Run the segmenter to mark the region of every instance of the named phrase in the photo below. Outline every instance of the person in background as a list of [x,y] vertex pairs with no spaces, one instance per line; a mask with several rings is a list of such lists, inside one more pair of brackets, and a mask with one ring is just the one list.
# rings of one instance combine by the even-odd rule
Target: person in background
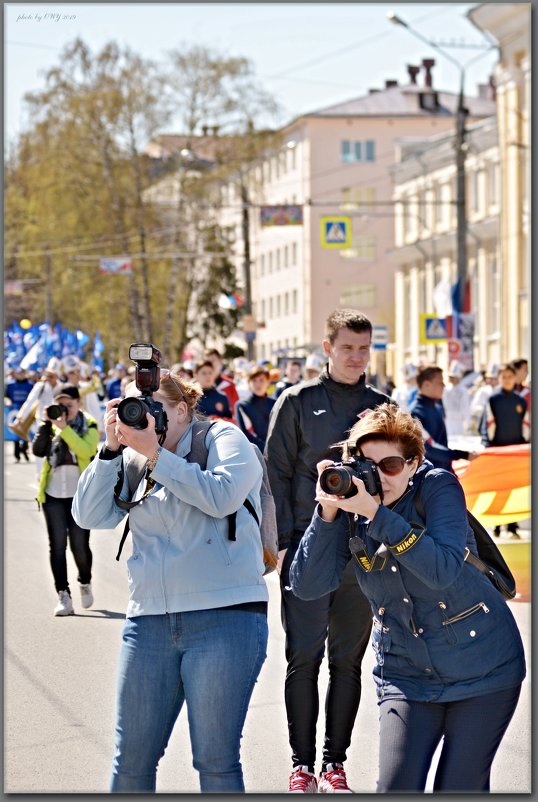
[[[530,419],[526,401],[524,397],[515,391],[516,377],[515,369],[511,363],[505,363],[499,366],[499,386],[491,394],[485,406],[481,424],[482,443],[486,448],[498,446],[506,446],[527,443],[530,439]],[[507,526],[507,530],[516,539],[520,538],[517,522],[510,522]],[[500,526],[495,526],[494,535],[498,537],[501,531]]]
[[[19,423],[28,415],[33,404],[37,401],[37,408],[35,416],[35,421],[40,421],[43,417],[44,409],[52,403],[54,399],[53,393],[58,384],[61,370],[61,363],[58,358],[52,357],[49,361],[40,378],[33,386],[26,400],[20,409],[15,419]],[[42,459],[36,456],[36,475],[39,480],[42,466]]]
[[320,355],[316,353],[312,353],[307,356],[304,367],[304,379],[309,380],[314,379],[319,377],[323,369],[326,364],[326,360]]
[[77,567],[82,606],[86,609],[93,605],[92,578],[92,553],[90,547],[90,531],[78,525],[73,518],[71,507],[80,474],[87,466],[96,454],[99,440],[97,422],[81,409],[79,389],[73,384],[58,385],[54,392],[54,405],[60,405],[61,413],[58,417],[49,415],[51,407],[44,408],[44,416],[32,445],[34,455],[43,459],[36,501],[42,507],[49,537],[50,561],[56,591],[60,600],[54,610],[54,616],[66,616],[75,614],[68,579],[66,552],[68,540]]
[[[268,591],[263,576],[263,552],[258,525],[243,503],[247,495],[259,518],[262,468],[251,445],[236,425],[217,420],[206,434],[207,468],[186,460],[193,448],[196,404],[201,391],[195,383],[182,381],[178,375],[161,370],[159,387],[152,400],[161,403],[169,424],[163,441],[155,431],[155,418],[148,412],[146,429],[135,429],[118,421],[116,400],[108,402],[105,415],[106,439],[103,447],[80,479],[72,510],[78,525],[102,529],[114,528],[126,515],[115,502],[114,490],[122,468],[138,455],[146,458],[150,493],[128,513],[134,550],[127,563],[130,592],[118,668],[115,751],[110,789],[112,793],[154,793],[158,766],[183,706],[187,708],[193,765],[199,775],[201,793],[237,794],[245,791],[240,752],[242,732],[254,686],[266,656]],[[237,511],[237,537],[230,541],[227,515]],[[123,483],[121,499],[128,500],[127,482]],[[138,498],[148,482],[142,476]]]
[[[384,404],[354,424],[343,446],[347,457],[358,456],[376,472],[383,496],[368,493],[364,482],[355,475],[351,480],[355,493],[347,497],[325,493],[319,480],[316,490],[317,506],[290,568],[290,586],[300,600],[323,598],[338,587],[353,551],[352,562],[356,579],[370,603],[374,619],[372,643],[376,657],[374,674],[379,710],[379,760],[377,793],[423,793],[436,749],[441,748],[433,785],[433,792],[469,794],[489,792],[492,762],[515,710],[526,671],[523,645],[513,614],[502,595],[484,574],[466,561],[466,549],[477,555],[475,539],[467,517],[465,495],[456,477],[425,462],[420,422],[395,406]],[[323,460],[317,465],[319,473],[333,464]],[[349,615],[348,624],[353,629],[356,621]]]
[[471,401],[468,388],[461,381],[464,375],[464,371],[462,366],[458,361],[454,360],[450,364],[448,372],[449,383],[444,390],[442,400],[445,413],[445,422],[448,440],[454,436],[464,435],[468,434],[471,420]]
[[107,381],[105,387],[106,393],[106,397],[109,401],[114,398],[119,398],[121,395],[121,382],[123,378],[127,376],[127,371],[126,366],[120,362],[115,365],[113,377]]
[[408,410],[410,405],[416,396],[417,390],[417,384],[416,379],[418,371],[417,366],[412,363],[407,363],[402,367],[403,383],[395,388],[391,395],[392,400],[403,410]]
[[269,371],[264,366],[254,366],[249,373],[249,386],[251,390],[251,394],[247,399],[236,404],[235,413],[237,424],[249,440],[253,443],[263,452],[266,440],[270,415],[275,403],[275,399],[268,396],[267,391],[270,379]]
[[486,403],[491,394],[499,382],[499,369],[498,365],[490,365],[483,373],[483,378],[475,387],[471,400],[471,415],[475,432],[480,434],[480,425],[482,421],[482,416],[486,407]]
[[284,373],[284,377],[277,382],[274,395],[275,400],[289,387],[299,384],[302,380],[302,366],[300,360],[288,360],[286,363]]
[[510,361],[510,363],[515,371],[516,381],[514,390],[525,398],[529,415],[530,415],[532,409],[531,396],[531,387],[527,380],[529,375],[528,364],[528,360],[524,358],[519,358]]
[[239,399],[239,397],[236,386],[231,377],[225,374],[224,369],[224,363],[220,352],[215,348],[204,351],[204,360],[212,363],[215,372],[214,377],[214,383],[216,388],[220,393],[224,393],[227,397],[230,410],[232,410],[232,421],[236,422],[233,416],[233,411]]
[[[11,373],[12,379],[6,385],[4,395],[12,409],[17,411],[16,417],[20,416],[20,411],[26,401],[34,386],[27,376],[27,372],[19,366],[12,369]],[[29,457],[28,450],[29,446],[28,441],[22,438],[18,438],[14,443],[14,454],[15,462],[20,463],[21,454],[29,462]]]
[[445,386],[442,369],[434,365],[426,365],[420,369],[417,375],[418,394],[408,411],[419,420],[422,426],[425,443],[426,458],[436,467],[443,468],[455,474],[451,461],[461,459],[472,460],[478,456],[477,452],[465,450],[449,448],[442,399]]
[[[279,541],[279,561],[283,624],[286,635],[286,657],[285,700],[292,757],[292,772],[288,782],[291,793],[350,792],[344,766],[361,697],[361,665],[371,629],[371,613],[366,599],[356,583],[351,562],[344,572],[338,587],[322,598],[306,602],[296,597],[290,589],[289,568],[315,507],[316,463],[331,453],[331,445],[344,437],[357,418],[389,399],[366,383],[365,373],[370,359],[372,324],[364,315],[352,309],[337,309],[327,318],[322,346],[329,363],[318,377],[289,388],[276,402],[271,415],[265,453],[270,483],[275,502]],[[327,647],[329,681],[325,703],[325,735],[319,784],[315,773],[316,751],[316,731],[319,709],[319,671]]]
[[232,421],[232,414],[229,403],[228,398],[225,394],[218,391],[215,385],[215,372],[213,364],[210,360],[205,360],[195,366],[194,375],[194,380],[199,383],[203,393],[198,402],[198,408],[201,413],[211,418],[219,418]]

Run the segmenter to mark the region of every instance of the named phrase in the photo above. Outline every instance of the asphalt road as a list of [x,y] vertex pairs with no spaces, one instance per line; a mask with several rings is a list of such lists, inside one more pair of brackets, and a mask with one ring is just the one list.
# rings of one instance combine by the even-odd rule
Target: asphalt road
[[[124,555],[118,564],[115,557],[120,531],[92,531],[91,542],[94,558],[94,607],[84,611],[79,603],[74,562],[68,554],[69,573],[77,615],[58,619],[52,615],[56,600],[48,559],[48,544],[43,516],[35,501],[36,483],[34,463],[13,464],[12,443],[5,445],[4,636],[4,792],[22,794],[49,793],[78,794],[107,793],[113,744],[115,675],[123,619],[128,596]],[[247,792],[284,793],[291,765],[283,698],[284,640],[280,620],[278,579],[274,573],[267,578],[270,592],[268,657],[253,695],[242,744],[242,756]],[[517,711],[493,767],[492,791],[507,793],[531,792],[530,679],[526,679]],[[377,769],[377,710],[371,671],[374,653],[368,648],[363,668],[363,697],[346,766],[349,784],[357,793],[374,793]],[[198,793],[197,775],[192,767],[185,711],[181,714],[167,751],[158,770],[158,792]],[[530,603],[513,601],[511,606],[522,632],[530,664]],[[325,689],[326,670],[323,664],[320,686]]]

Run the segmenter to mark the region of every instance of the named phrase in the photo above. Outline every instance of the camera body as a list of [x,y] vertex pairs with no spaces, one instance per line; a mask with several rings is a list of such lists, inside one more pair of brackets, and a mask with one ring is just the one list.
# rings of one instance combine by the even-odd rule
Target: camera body
[[51,420],[56,420],[63,416],[68,414],[68,409],[62,404],[51,404],[43,410],[45,415]]
[[378,495],[383,500],[382,485],[376,465],[359,457],[354,457],[344,462],[335,464],[324,469],[321,473],[319,479],[321,488],[328,494],[342,496],[348,499],[357,493],[356,487],[352,481],[352,477],[356,477],[363,482],[368,493],[373,496]]
[[143,397],[131,397],[122,399],[117,408],[118,416],[122,422],[133,428],[144,429],[148,426],[146,415],[148,411],[155,419],[155,432],[163,435],[167,430],[167,416],[162,404],[152,399],[152,393],[159,389],[160,381],[160,371],[159,364],[161,360],[161,351],[151,344],[145,343],[133,343],[129,349],[129,358],[136,364],[135,377],[136,386]]

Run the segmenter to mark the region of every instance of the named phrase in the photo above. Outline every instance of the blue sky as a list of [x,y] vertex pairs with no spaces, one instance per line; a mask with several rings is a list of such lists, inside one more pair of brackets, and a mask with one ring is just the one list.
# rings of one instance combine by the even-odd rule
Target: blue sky
[[[459,71],[454,65],[402,28],[387,22],[387,12],[393,10],[423,36],[444,47],[450,55],[463,65],[479,54],[479,50],[452,45],[485,44],[485,38],[464,15],[474,4],[448,3],[443,4],[295,3],[237,3],[233,4],[189,3],[83,3],[75,4],[33,3],[4,3],[4,121],[6,139],[12,139],[26,124],[23,94],[44,87],[43,71],[58,63],[61,49],[79,36],[96,52],[112,39],[144,56],[165,62],[167,51],[184,45],[203,44],[225,55],[244,56],[252,61],[256,76],[262,86],[279,100],[284,110],[277,124],[282,125],[300,114],[368,93],[369,88],[383,88],[386,78],[408,83],[407,64],[420,64],[423,58],[435,57],[434,85],[443,90],[458,91]],[[496,61],[495,50],[485,54],[465,70],[465,87],[468,94],[475,95],[477,83],[486,83]]]

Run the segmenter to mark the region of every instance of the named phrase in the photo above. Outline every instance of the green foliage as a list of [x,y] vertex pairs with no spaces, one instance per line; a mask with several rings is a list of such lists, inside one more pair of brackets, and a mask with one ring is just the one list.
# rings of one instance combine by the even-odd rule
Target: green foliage
[[[229,248],[207,206],[214,203],[215,183],[238,170],[266,145],[254,131],[252,119],[260,110],[272,110],[276,104],[256,86],[247,59],[222,57],[202,48],[183,49],[170,55],[170,69],[164,69],[111,41],[95,54],[79,38],[65,48],[57,65],[48,71],[43,88],[25,96],[33,123],[20,137],[5,167],[5,278],[29,281],[22,312],[28,318],[101,332],[110,361],[123,357],[129,341],[144,340],[167,343],[170,359],[179,355],[191,336],[204,340],[229,335],[236,325],[239,312],[219,309],[217,302],[220,293],[230,294],[237,289],[235,270],[227,255]],[[155,183],[152,160],[143,152],[147,144],[170,123],[172,108],[180,113],[189,134],[206,122],[216,127],[235,127],[234,147],[230,149],[225,136],[213,162],[206,160],[205,171],[187,170],[176,154],[169,164],[170,175],[181,174],[179,198],[166,208],[147,192]],[[130,256],[134,266],[132,276],[100,274],[99,257]],[[171,354],[173,342],[179,354]]]

